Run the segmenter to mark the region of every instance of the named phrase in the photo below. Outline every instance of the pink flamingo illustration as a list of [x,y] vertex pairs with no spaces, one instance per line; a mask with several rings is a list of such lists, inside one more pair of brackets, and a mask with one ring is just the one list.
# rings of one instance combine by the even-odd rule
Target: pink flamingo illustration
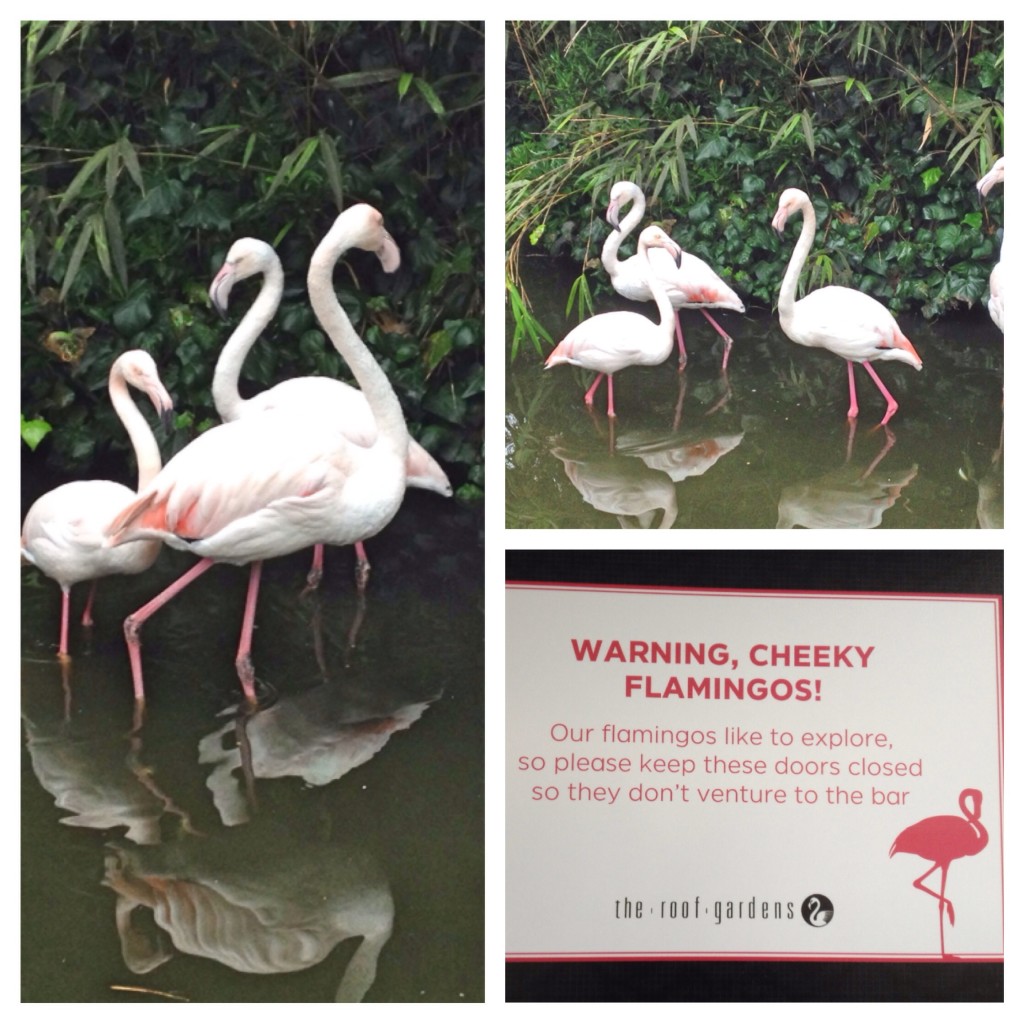
[[[940,946],[941,957],[945,958],[943,910],[947,913],[951,926],[955,923],[954,905],[945,895],[947,875],[950,863],[957,858],[978,854],[988,843],[988,833],[980,821],[982,794],[978,789],[964,789],[959,796],[959,806],[964,817],[949,815],[932,816],[910,825],[897,836],[889,851],[890,857],[897,852],[914,854],[933,861],[933,865],[913,882],[913,886],[935,897],[939,902]],[[925,879],[937,870],[941,870],[940,890],[937,892],[923,884]]]

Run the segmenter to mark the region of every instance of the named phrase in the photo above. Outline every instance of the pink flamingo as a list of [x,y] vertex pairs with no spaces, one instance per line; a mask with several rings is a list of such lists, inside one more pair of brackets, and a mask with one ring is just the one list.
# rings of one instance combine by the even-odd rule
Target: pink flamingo
[[[650,263],[666,290],[672,306],[676,311],[676,334],[680,355],[680,368],[684,367],[687,359],[679,309],[699,309],[726,343],[721,370],[726,370],[733,340],[708,312],[709,308],[729,309],[744,313],[745,306],[736,293],[703,260],[683,251],[680,261],[671,263],[659,253],[651,254]],[[602,262],[617,293],[635,301],[651,301],[654,297],[648,282],[650,271],[639,253],[623,261],[617,260],[618,250],[625,239],[644,217],[645,198],[641,189],[630,181],[620,181],[613,186],[605,218],[613,228],[602,249]],[[620,226],[620,208],[627,203],[633,204]]]
[[[659,311],[660,321],[656,324],[640,314],[626,311],[608,312],[588,318],[571,331],[550,354],[545,364],[545,369],[561,364],[568,364],[598,371],[598,376],[585,395],[585,403],[592,407],[594,394],[603,375],[608,380],[608,417],[615,418],[612,374],[629,365],[658,365],[671,354],[673,339],[673,311],[666,290],[659,277],[652,277],[650,288]],[[663,248],[678,262],[683,252],[662,229],[651,225],[641,233],[638,243],[639,257],[646,262],[649,250]]]
[[[1003,329],[1004,303],[1004,289],[1001,278],[1001,245],[1000,252],[1000,259],[990,274],[990,292],[988,306],[991,317],[1002,333]],[[996,161],[988,173],[977,182],[977,187],[982,198],[986,197],[995,183],[1004,182],[1005,156]]]
[[[142,573],[152,565],[159,553],[161,543],[141,541],[113,550],[104,546],[103,529],[137,494],[130,487],[108,480],[71,481],[42,495],[29,509],[21,531],[21,557],[58,582],[62,591],[59,658],[67,659],[70,591],[75,583],[92,580],[82,620],[83,626],[92,626],[92,607],[98,578],[110,575]],[[143,350],[133,350],[120,355],[110,368],[108,386],[112,405],[128,433],[137,461],[139,490],[146,486],[161,468],[161,455],[151,429],[129,394],[128,385],[147,393],[164,425],[168,426],[173,404],[161,381],[153,358]]]
[[[947,912],[951,926],[955,923],[953,903],[945,896],[948,867],[953,860],[979,853],[988,843],[988,833],[980,821],[982,793],[975,789],[964,789],[959,796],[959,806],[964,817],[945,815],[928,817],[904,829],[896,838],[889,851],[890,857],[897,853],[911,853],[933,861],[932,866],[912,883],[915,887],[939,900],[940,947],[941,955],[945,959],[943,910]],[[937,870],[941,870],[940,891],[936,892],[923,884],[925,879]]]
[[858,413],[853,367],[854,362],[861,363],[886,400],[887,410],[879,425],[886,424],[899,407],[869,362],[874,359],[899,360],[921,370],[922,362],[911,343],[903,334],[893,316],[879,302],[857,290],[838,286],[827,286],[816,290],[796,302],[796,286],[815,236],[816,224],[815,212],[808,195],[800,189],[790,188],[782,192],[772,225],[781,237],[788,218],[798,210],[803,216],[803,226],[796,246],[788,264],[780,291],[778,306],[782,330],[793,342],[809,347],[825,348],[847,360],[850,400],[848,418],[855,419]]
[[262,560],[294,552],[317,543],[348,545],[378,533],[395,516],[405,491],[408,434],[399,402],[386,376],[352,326],[334,294],[331,272],[343,252],[354,246],[377,254],[385,266],[400,259],[396,244],[384,228],[380,212],[362,204],[343,211],[314,253],[307,280],[312,306],[322,326],[352,370],[371,409],[377,428],[376,442],[365,448],[346,439],[331,416],[309,408],[309,423],[282,410],[215,426],[178,453],[108,528],[108,544],[115,545],[141,538],[158,538],[179,549],[199,554],[202,560],[124,622],[137,702],[144,701],[139,630],[152,614],[217,561],[252,565],[236,665],[243,690],[249,701],[255,701],[251,640]]
[[[286,380],[248,399],[241,398],[238,382],[244,360],[261,333],[276,313],[283,293],[284,279],[280,260],[271,245],[258,239],[241,238],[231,246],[224,264],[210,285],[209,294],[213,305],[222,316],[226,314],[230,292],[235,284],[256,274],[264,278],[259,294],[226,343],[216,365],[212,387],[214,402],[221,419],[226,422],[272,410],[285,410],[304,419],[311,407],[336,418],[340,429],[351,442],[368,448],[376,441],[377,428],[370,407],[360,390],[335,378],[306,376]],[[452,495],[452,487],[440,465],[420,444],[410,438],[406,482],[408,486],[434,491],[447,497]],[[356,577],[360,591],[365,587],[370,567],[362,541],[356,541]],[[316,589],[322,576],[323,545],[315,545],[312,568],[307,578],[308,589]],[[397,263],[384,265],[384,271],[394,272]]]

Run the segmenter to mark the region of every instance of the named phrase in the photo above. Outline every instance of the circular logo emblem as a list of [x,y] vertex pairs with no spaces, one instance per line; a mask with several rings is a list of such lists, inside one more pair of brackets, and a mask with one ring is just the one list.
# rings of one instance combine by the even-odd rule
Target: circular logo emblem
[[832,920],[834,913],[834,908],[830,898],[821,894],[811,894],[801,904],[801,913],[806,923],[814,927],[824,927]]

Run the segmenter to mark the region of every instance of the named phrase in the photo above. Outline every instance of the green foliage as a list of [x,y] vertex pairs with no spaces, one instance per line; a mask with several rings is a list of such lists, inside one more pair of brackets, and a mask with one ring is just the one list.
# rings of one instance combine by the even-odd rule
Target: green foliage
[[49,423],[42,419],[26,420],[22,413],[21,418],[21,438],[33,452],[42,440],[52,429]]
[[683,246],[709,262],[747,299],[773,306],[790,247],[775,240],[769,224],[777,196],[788,185],[806,189],[819,209],[819,232],[811,262],[811,287],[828,281],[864,289],[895,311],[915,307],[929,317],[982,299],[998,246],[994,227],[1002,224],[1001,196],[995,196],[980,225],[967,221],[978,209],[974,183],[1003,149],[1003,23],[884,22],[643,23],[639,22],[511,22],[507,41],[506,176],[507,282],[521,292],[517,261],[533,245],[588,265],[609,231],[601,216],[613,182],[633,180],[646,191],[650,218],[672,229]]
[[[206,298],[206,288],[234,239],[250,234],[275,244],[286,270],[286,293],[277,317],[246,363],[242,391],[248,394],[290,376],[313,373],[350,377],[316,323],[305,296],[305,275],[311,253],[341,208],[363,200],[379,207],[403,254],[398,274],[381,274],[371,257],[351,253],[334,275],[340,299],[393,382],[414,432],[443,463],[461,493],[474,493],[482,482],[483,362],[483,27],[463,23],[157,22],[31,22],[22,24],[22,407],[27,417],[45,416],[54,431],[40,451],[57,471],[82,468],[106,448],[127,445],[104,392],[109,364],[123,350],[137,346],[152,351],[178,407],[196,427],[217,422],[210,393],[213,365],[231,327],[218,321]],[[238,296],[239,312],[255,294],[255,285]]]

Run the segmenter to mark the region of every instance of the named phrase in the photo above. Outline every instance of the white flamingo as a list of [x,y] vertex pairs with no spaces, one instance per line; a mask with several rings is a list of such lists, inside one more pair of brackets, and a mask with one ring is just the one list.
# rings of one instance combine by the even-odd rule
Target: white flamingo
[[[660,319],[657,325],[641,314],[625,311],[607,312],[588,318],[571,331],[550,354],[545,364],[545,369],[561,364],[568,364],[598,371],[598,375],[585,397],[586,404],[592,407],[594,394],[603,374],[608,380],[608,417],[615,418],[612,375],[624,367],[634,365],[657,365],[667,359],[672,350],[674,313],[660,276],[651,276],[650,289],[658,308]],[[664,249],[677,261],[682,257],[682,250],[660,227],[650,226],[641,233],[638,243],[638,256],[646,262],[651,249]]]
[[[684,251],[678,264],[657,253],[650,254],[650,264],[666,289],[671,305],[676,311],[676,334],[682,367],[687,359],[679,309],[699,309],[726,343],[721,370],[726,370],[733,341],[707,310],[713,308],[728,309],[743,313],[746,308],[736,293],[704,261]],[[649,274],[639,253],[624,261],[618,260],[618,250],[625,239],[642,220],[645,212],[645,198],[640,187],[630,181],[620,181],[613,186],[605,218],[613,228],[602,249],[602,263],[618,293],[634,301],[650,301],[653,297],[648,281]],[[627,215],[620,223],[621,207],[628,202],[632,204]]]
[[[288,379],[245,400],[239,392],[239,378],[244,360],[259,336],[275,315],[282,297],[284,281],[281,263],[274,249],[264,241],[242,237],[231,246],[224,263],[211,284],[208,295],[220,315],[226,314],[230,292],[235,284],[256,274],[264,278],[259,294],[226,343],[216,365],[212,387],[214,402],[221,419],[226,422],[272,410],[283,410],[304,418],[312,408],[325,415],[334,416],[346,437],[354,443],[369,448],[376,439],[376,424],[369,406],[360,390],[335,378],[306,376]],[[410,438],[407,466],[407,485],[451,496],[451,485],[440,464],[418,443]],[[358,582],[364,587],[370,568],[362,541],[355,543]],[[316,545],[308,586],[313,589],[319,584],[322,573],[322,545]],[[383,267],[392,273],[397,265]]]
[[787,267],[780,291],[778,306],[782,329],[791,340],[801,345],[827,349],[847,360],[850,398],[849,419],[857,418],[858,410],[853,371],[854,362],[861,363],[887,401],[887,410],[879,424],[887,424],[899,406],[870,364],[870,359],[900,360],[920,371],[922,362],[910,341],[904,336],[892,314],[876,300],[857,290],[839,286],[828,286],[815,290],[800,300],[795,300],[797,283],[815,236],[816,222],[814,210],[808,195],[800,189],[788,188],[781,194],[772,225],[781,238],[789,216],[799,211],[803,217],[802,231]]
[[[31,507],[22,525],[21,552],[24,559],[58,582],[62,591],[59,657],[67,658],[70,593],[73,584],[93,580],[82,619],[82,625],[92,626],[92,609],[97,579],[108,575],[137,574],[149,568],[157,558],[161,544],[157,541],[140,541],[115,549],[104,546],[103,530],[122,509],[137,496],[135,490],[107,479],[68,482],[42,495]],[[150,427],[128,392],[129,385],[147,393],[164,425],[168,426],[173,404],[160,379],[155,362],[147,352],[134,349],[119,356],[110,369],[108,386],[112,405],[127,432],[136,457],[139,489],[145,487],[161,468],[161,455]]]
[[114,545],[141,538],[159,538],[172,546],[199,554],[202,560],[124,622],[137,702],[144,699],[139,630],[152,614],[217,561],[252,565],[236,665],[246,698],[255,700],[251,637],[262,560],[293,552],[318,543],[349,545],[380,532],[395,515],[404,496],[409,437],[399,402],[386,376],[352,326],[333,292],[332,271],[341,254],[354,246],[377,254],[385,267],[400,260],[397,246],[384,228],[381,214],[368,205],[358,205],[343,211],[314,253],[306,280],[313,308],[322,326],[351,369],[369,405],[377,427],[376,441],[368,448],[348,441],[332,418],[309,409],[311,424],[280,410],[227,423],[211,429],[180,451],[112,524],[107,542]]
[[[1001,278],[1001,259],[1002,243],[1000,249],[1000,259],[991,272],[989,284],[989,295],[988,308],[992,319],[1002,333],[1004,329],[1004,288]],[[988,173],[977,182],[978,191],[983,198],[987,196],[994,184],[1004,182],[1005,156],[996,161]]]

